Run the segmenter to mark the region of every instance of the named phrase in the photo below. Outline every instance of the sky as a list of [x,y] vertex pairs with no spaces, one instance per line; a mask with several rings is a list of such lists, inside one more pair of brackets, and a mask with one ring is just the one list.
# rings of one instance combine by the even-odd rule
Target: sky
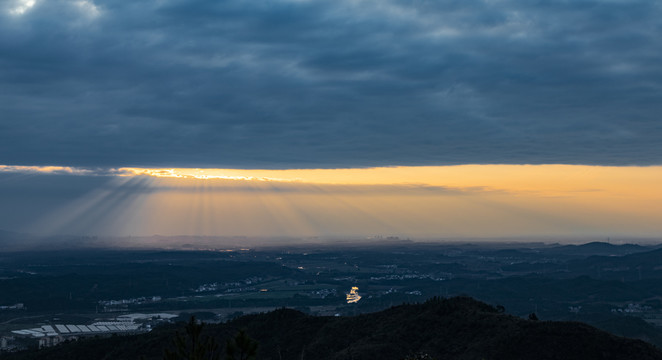
[[571,1],[281,0],[266,1],[156,0],[2,0],[0,10],[0,229],[20,232],[119,235],[165,234],[291,236],[397,235],[406,237],[659,236],[662,171],[662,6],[658,1],[582,0]]

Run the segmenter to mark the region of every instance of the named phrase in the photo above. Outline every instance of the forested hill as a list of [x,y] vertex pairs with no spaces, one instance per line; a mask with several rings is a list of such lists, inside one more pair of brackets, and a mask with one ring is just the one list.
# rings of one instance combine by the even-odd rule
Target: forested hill
[[[283,359],[355,359],[376,360],[403,359],[415,353],[425,353],[438,360],[447,359],[582,359],[662,359],[662,352],[645,342],[617,337],[582,323],[527,320],[505,314],[502,310],[466,297],[447,299],[432,299],[422,304],[402,305],[379,312],[351,317],[313,317],[291,309],[282,309],[268,313],[244,316],[226,324],[206,325],[203,335],[213,336],[221,345],[241,328],[259,343],[258,359],[268,360]],[[180,325],[160,328],[148,334],[130,337],[115,337],[104,339],[91,339],[34,352],[8,355],[0,359],[141,359],[162,359],[164,348],[171,348],[176,329],[182,332]]]

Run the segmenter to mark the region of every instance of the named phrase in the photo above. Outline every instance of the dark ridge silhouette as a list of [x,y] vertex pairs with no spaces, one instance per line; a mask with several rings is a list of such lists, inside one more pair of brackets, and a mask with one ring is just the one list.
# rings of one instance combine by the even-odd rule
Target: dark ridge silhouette
[[[397,306],[380,312],[350,317],[314,317],[289,309],[282,309],[267,313],[243,316],[225,324],[205,326],[204,336],[211,336],[223,344],[241,329],[259,343],[258,359],[268,360],[297,359],[333,360],[337,359],[388,360],[401,360],[421,353],[438,360],[459,359],[492,359],[496,360],[541,359],[589,360],[594,359],[662,359],[662,352],[653,346],[642,341],[618,337],[581,323],[565,322],[534,321],[503,314],[503,310],[467,297],[433,298],[422,304],[409,304]],[[146,359],[162,359],[164,349],[171,344],[177,330],[181,331],[183,324],[159,328],[146,335],[85,340],[44,350],[7,355],[0,359],[70,359]]]

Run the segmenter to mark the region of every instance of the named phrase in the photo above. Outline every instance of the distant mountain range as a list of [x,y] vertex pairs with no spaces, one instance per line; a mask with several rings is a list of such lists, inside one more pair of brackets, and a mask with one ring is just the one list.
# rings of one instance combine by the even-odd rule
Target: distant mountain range
[[546,250],[547,253],[552,254],[566,254],[576,256],[605,255],[603,256],[618,255],[625,255],[640,252],[649,251],[656,247],[648,246],[643,246],[636,244],[625,244],[617,245],[604,242],[592,242],[579,245],[563,245]]
[[[224,324],[207,325],[202,335],[214,337],[222,345],[240,329],[259,342],[259,359],[267,360],[304,359],[324,360],[328,359],[399,360],[415,354],[426,354],[435,359],[492,359],[496,360],[541,359],[589,360],[594,359],[662,359],[662,351],[642,341],[618,337],[581,323],[527,320],[502,313],[503,309],[494,307],[467,297],[457,297],[448,299],[434,298],[422,304],[401,305],[380,312],[350,317],[315,317],[290,309],[282,309],[267,313],[244,316]],[[114,337],[103,339],[89,339],[42,350],[1,356],[0,359],[14,360],[23,359],[86,359],[161,359],[164,349],[171,347],[176,330],[181,332],[181,325],[171,325],[158,328],[148,334],[126,337]]]

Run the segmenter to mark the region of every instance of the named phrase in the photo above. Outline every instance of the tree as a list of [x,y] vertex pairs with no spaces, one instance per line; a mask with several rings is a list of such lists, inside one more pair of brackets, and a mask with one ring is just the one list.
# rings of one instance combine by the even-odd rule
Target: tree
[[164,355],[164,360],[220,360],[219,346],[213,338],[208,336],[203,339],[201,335],[204,323],[197,323],[196,318],[192,315],[185,328],[186,336],[182,336],[178,331],[173,341],[176,350],[172,351],[166,349]]
[[258,343],[247,335],[244,330],[240,330],[235,336],[235,337],[227,340],[226,347],[226,360],[255,360],[257,356]]

